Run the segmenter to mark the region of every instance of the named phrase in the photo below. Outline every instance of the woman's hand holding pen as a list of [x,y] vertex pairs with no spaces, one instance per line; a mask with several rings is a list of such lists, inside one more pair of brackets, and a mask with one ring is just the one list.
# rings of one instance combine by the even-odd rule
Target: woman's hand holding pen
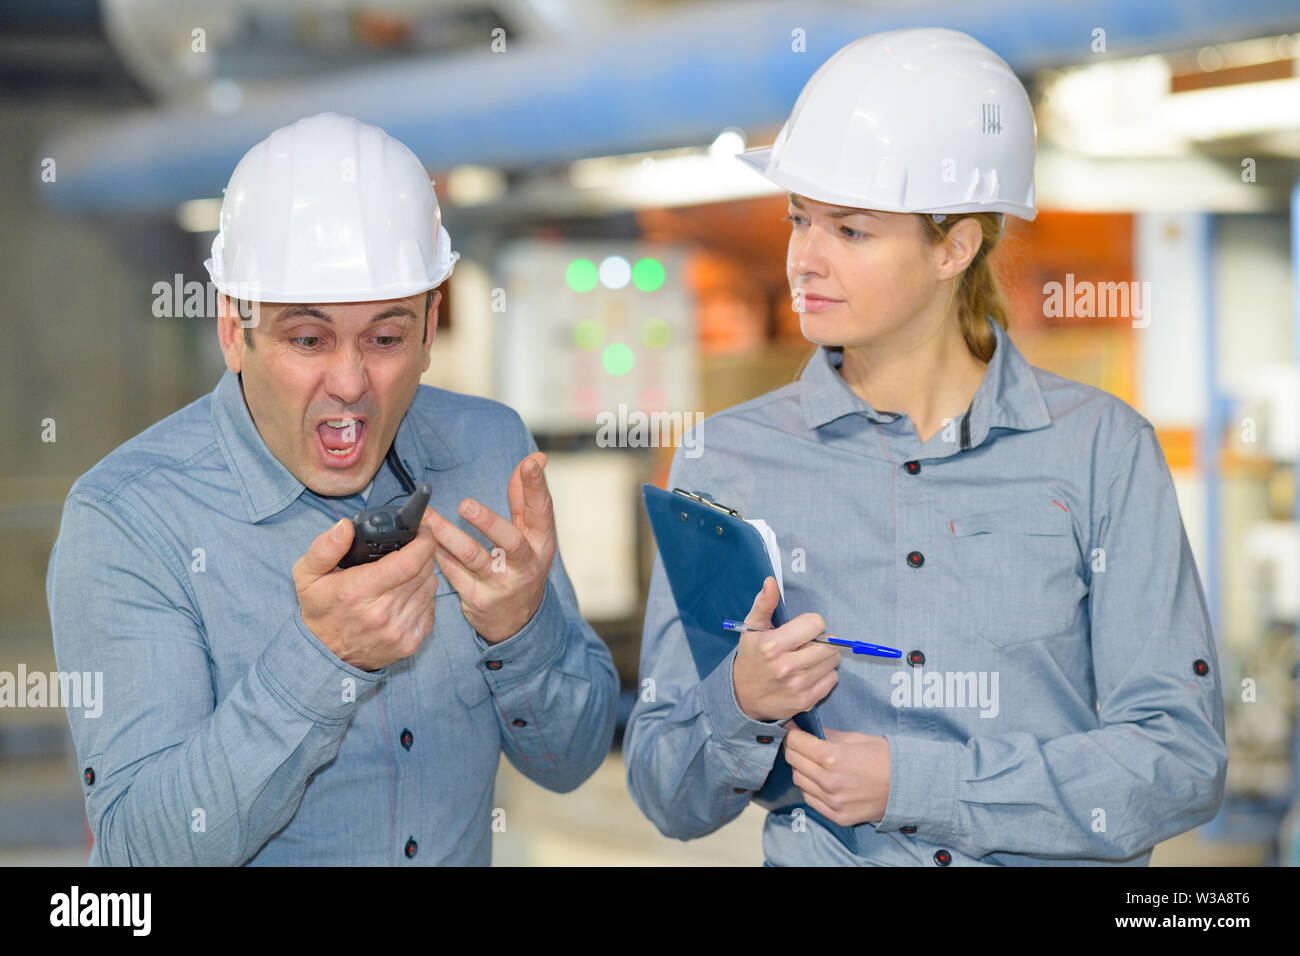
[[[775,629],[745,632],[740,635],[733,667],[733,682],[736,700],[743,712],[752,719],[763,721],[781,721],[810,709],[827,696],[838,680],[837,669],[842,658],[838,647],[815,643],[812,639],[825,632],[825,623],[818,614],[806,613]],[[779,592],[774,577],[767,577],[744,623],[750,626],[770,626],[771,616],[779,603]]]

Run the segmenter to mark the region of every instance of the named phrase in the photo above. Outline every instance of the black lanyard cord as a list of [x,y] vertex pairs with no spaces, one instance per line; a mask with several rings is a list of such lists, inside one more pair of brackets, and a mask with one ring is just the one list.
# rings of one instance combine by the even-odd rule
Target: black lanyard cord
[[396,452],[395,443],[390,448],[386,456],[386,462],[401,483],[406,494],[410,494],[416,490],[416,484],[414,480],[406,470]]

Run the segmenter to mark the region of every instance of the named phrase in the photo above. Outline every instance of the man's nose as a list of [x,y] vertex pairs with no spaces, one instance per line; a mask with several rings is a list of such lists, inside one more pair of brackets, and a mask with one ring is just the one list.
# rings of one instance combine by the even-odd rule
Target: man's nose
[[343,405],[350,405],[358,401],[368,389],[369,383],[364,357],[359,349],[354,346],[340,349],[332,356],[326,378],[325,386],[329,395]]

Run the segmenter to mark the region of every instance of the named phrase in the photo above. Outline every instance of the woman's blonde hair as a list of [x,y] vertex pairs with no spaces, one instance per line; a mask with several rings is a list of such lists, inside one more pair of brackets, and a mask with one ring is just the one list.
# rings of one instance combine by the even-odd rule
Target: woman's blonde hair
[[[1009,309],[989,260],[999,243],[1002,235],[1002,222],[996,212],[946,213],[942,222],[936,222],[931,214],[915,214],[923,240],[935,243],[945,240],[956,222],[966,218],[974,218],[981,227],[982,241],[972,260],[960,277],[955,293],[958,304],[958,322],[970,352],[981,361],[988,362],[995,351],[996,337],[984,319],[985,315],[991,316],[1005,330],[1009,328]],[[816,351],[815,346],[795,374],[794,380],[798,379]]]

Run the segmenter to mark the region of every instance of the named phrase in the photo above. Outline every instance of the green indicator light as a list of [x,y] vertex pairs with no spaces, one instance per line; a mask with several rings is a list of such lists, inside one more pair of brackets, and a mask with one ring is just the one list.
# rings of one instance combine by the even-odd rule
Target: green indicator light
[[650,349],[659,349],[668,345],[671,340],[672,334],[671,326],[664,319],[651,319],[641,327],[641,336],[643,344]]
[[572,261],[566,268],[565,278],[567,283],[572,290],[578,292],[586,292],[594,288],[598,282],[598,269],[594,262],[585,258],[581,258]]
[[663,265],[657,260],[653,258],[643,258],[638,261],[633,268],[632,279],[636,288],[645,292],[653,292],[660,288],[665,280],[665,271]]
[[606,347],[602,355],[602,365],[609,374],[619,376],[626,374],[632,369],[634,362],[634,353],[626,344],[616,343]]
[[578,322],[573,329],[574,343],[580,349],[586,351],[593,351],[600,348],[604,343],[605,334],[603,325],[599,321],[589,319]]

